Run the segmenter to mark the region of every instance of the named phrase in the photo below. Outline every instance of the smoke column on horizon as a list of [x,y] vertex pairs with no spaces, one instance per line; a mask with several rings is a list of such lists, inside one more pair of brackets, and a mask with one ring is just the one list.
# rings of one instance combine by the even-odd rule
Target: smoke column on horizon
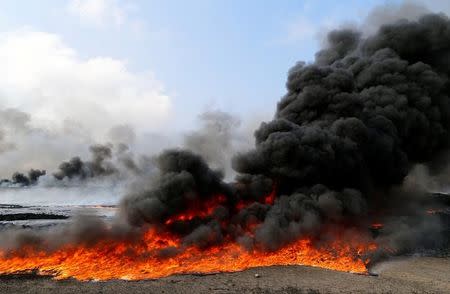
[[[0,182],[1,187],[22,187],[39,184],[38,179],[42,176],[48,175],[40,180],[46,187],[66,185],[82,185],[85,181],[114,179],[125,182],[146,173],[152,168],[156,152],[147,152],[143,155],[136,154],[136,147],[137,136],[133,128],[127,125],[118,125],[109,129],[107,143],[103,144],[93,144],[89,146],[90,159],[85,159],[81,156],[75,156],[58,164],[56,170],[52,169],[48,173],[44,170],[32,168],[27,172],[19,171],[12,173],[11,179],[3,178]],[[231,157],[240,150],[247,150],[251,148],[251,136],[249,132],[252,121],[246,121],[243,129],[240,120],[234,115],[218,110],[208,110],[199,115],[200,126],[180,136],[180,146],[201,155],[214,169],[219,169],[225,174],[227,179],[231,179],[235,173],[231,167]]]

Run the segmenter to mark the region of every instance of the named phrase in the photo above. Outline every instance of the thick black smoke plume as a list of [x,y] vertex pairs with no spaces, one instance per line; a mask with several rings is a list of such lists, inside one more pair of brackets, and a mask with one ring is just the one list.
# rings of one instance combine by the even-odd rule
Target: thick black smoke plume
[[231,195],[230,187],[222,181],[223,175],[219,172],[211,170],[200,156],[194,154],[189,151],[175,150],[169,150],[164,152],[158,157],[157,162],[160,171],[160,175],[150,183],[150,188],[141,192],[139,191],[128,196],[123,202],[123,206],[127,212],[130,222],[135,224],[150,223],[161,223],[169,217],[173,215],[181,212],[189,207],[192,203],[206,201],[204,200],[221,194]]
[[[159,158],[160,175],[145,187],[137,186],[123,202],[123,212],[133,224],[149,223],[163,225],[173,216],[189,210],[199,202],[204,203],[220,194],[226,198],[209,218],[176,224],[171,229],[184,235],[186,240],[204,245],[206,241],[215,243],[230,235],[248,246],[260,246],[273,250],[303,235],[317,235],[329,224],[369,225],[372,218],[379,217],[379,211],[388,211],[400,214],[407,213],[414,214],[414,224],[437,227],[440,222],[417,219],[418,197],[399,188],[407,174],[415,164],[431,162],[437,153],[449,148],[450,112],[449,84],[450,63],[450,21],[445,15],[429,14],[416,21],[402,21],[382,26],[376,34],[366,37],[356,30],[345,29],[329,33],[327,47],[316,54],[316,61],[310,65],[300,62],[289,71],[286,94],[279,103],[274,120],[262,124],[255,133],[256,147],[247,153],[236,155],[232,165],[239,174],[235,183],[228,185],[197,156],[187,151],[176,150],[164,152]],[[252,237],[244,232],[251,222],[260,224]],[[268,203],[263,199],[274,190],[276,197],[275,203]],[[235,205],[240,201],[254,203],[237,210]],[[417,229],[401,240],[416,239]],[[219,226],[224,218],[228,220],[227,227]],[[402,223],[404,229],[415,225]]]
[[256,132],[256,149],[235,159],[234,166],[240,173],[261,174],[278,180],[283,191],[292,192],[300,186],[307,186],[320,183],[335,189],[354,188],[367,192],[374,188],[388,187],[394,184],[400,184],[414,163],[430,161],[437,152],[448,147],[450,116],[449,84],[448,80],[450,35],[448,18],[441,15],[423,16],[418,22],[402,22],[381,27],[377,35],[362,40],[358,32],[349,30],[331,32],[328,37],[329,47],[317,53],[315,63],[308,65],[300,63],[290,70],[287,84],[288,92],[278,104],[275,120],[263,124]]

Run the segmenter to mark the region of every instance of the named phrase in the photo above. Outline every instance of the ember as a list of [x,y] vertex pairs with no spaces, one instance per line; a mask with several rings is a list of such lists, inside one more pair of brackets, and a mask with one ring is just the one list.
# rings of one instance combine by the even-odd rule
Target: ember
[[371,226],[372,229],[381,229],[385,226],[381,223],[373,223]]

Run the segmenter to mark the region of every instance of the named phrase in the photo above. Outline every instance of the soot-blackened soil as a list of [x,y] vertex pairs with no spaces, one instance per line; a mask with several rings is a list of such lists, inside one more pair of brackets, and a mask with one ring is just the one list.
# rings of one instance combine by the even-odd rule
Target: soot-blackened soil
[[123,293],[127,294],[136,293],[184,293],[241,293],[355,293],[450,293],[450,258],[416,257],[409,257],[379,264],[373,268],[373,272],[378,273],[378,276],[369,276],[339,272],[304,266],[278,266],[262,268],[257,268],[235,273],[225,273],[210,275],[179,275],[156,280],[136,281],[81,282],[73,280],[56,281],[49,278],[30,275],[24,276],[6,276],[0,278],[0,293],[55,293],[59,294],[70,293]]

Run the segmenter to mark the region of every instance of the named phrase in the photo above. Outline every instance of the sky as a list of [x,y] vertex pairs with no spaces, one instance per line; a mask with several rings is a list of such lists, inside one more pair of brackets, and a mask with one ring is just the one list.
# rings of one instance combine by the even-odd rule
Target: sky
[[[359,0],[323,1],[304,0],[292,1],[216,1],[196,0],[192,1],[114,0],[70,0],[52,1],[5,0],[0,2],[0,109],[17,109],[29,115],[29,124],[36,128],[75,134],[80,137],[102,138],[112,126],[130,125],[138,134],[180,132],[195,128],[200,113],[217,109],[231,113],[243,120],[258,120],[271,118],[275,110],[276,103],[284,93],[286,73],[297,61],[312,61],[327,32],[340,26],[361,24],[375,6],[397,4],[402,1]],[[448,0],[430,0],[426,5],[433,11],[450,11]]]

